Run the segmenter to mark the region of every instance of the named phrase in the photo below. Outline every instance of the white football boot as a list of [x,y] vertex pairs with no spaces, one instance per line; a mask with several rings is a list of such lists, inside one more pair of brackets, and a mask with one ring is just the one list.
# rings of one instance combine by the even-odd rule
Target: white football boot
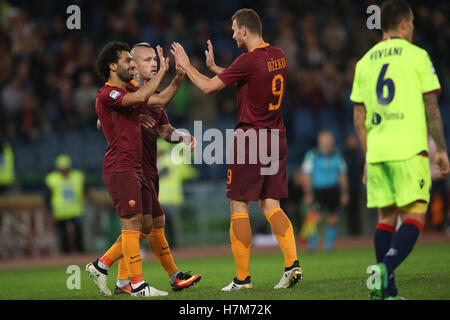
[[220,290],[222,291],[233,291],[238,290],[251,289],[253,288],[252,284],[250,280],[250,276],[247,277],[247,278],[241,281],[236,278],[234,278],[232,282],[228,285],[225,287]]
[[274,289],[281,289],[293,287],[295,284],[303,278],[303,272],[299,265],[297,260],[295,264],[294,262],[292,269],[291,267],[288,271],[285,271],[281,279],[278,284],[274,286]]
[[107,274],[101,272],[95,267],[93,263],[88,263],[86,266],[86,271],[92,279],[95,285],[99,288],[100,292],[104,294],[106,296],[112,296],[112,294],[110,290],[107,285]]
[[162,291],[150,286],[146,283],[144,283],[136,289],[132,289],[131,294],[131,296],[140,297],[146,297],[163,296],[167,296],[169,292]]

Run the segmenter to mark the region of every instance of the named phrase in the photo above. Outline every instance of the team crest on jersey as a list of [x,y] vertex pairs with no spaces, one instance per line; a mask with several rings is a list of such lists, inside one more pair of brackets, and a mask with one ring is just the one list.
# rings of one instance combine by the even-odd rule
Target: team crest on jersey
[[117,99],[121,94],[121,93],[115,90],[112,90],[109,95],[114,99]]
[[127,203],[129,203],[129,206],[133,208],[135,206],[136,202],[133,200],[131,200]]

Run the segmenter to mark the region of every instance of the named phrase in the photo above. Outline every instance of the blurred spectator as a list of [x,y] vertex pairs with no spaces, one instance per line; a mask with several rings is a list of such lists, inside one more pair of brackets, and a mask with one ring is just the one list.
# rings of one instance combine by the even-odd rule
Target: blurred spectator
[[[319,207],[319,212],[315,222],[320,224],[322,213],[328,213],[327,227],[325,231],[325,242],[324,251],[330,251],[333,249],[335,240],[338,232],[339,210],[347,205],[349,200],[347,170],[346,165],[339,151],[334,148],[334,138],[332,133],[327,131],[321,131],[318,137],[318,147],[307,152],[300,170],[304,176],[303,180],[304,192],[304,202],[306,206],[310,207],[314,205]],[[312,252],[316,251],[318,239],[318,231],[308,238],[308,251]]]
[[75,89],[73,96],[75,106],[80,116],[80,122],[83,124],[90,125],[91,127],[95,125],[97,118],[95,108],[95,104],[96,96],[98,89],[94,84],[93,75],[87,71],[84,71],[80,76],[80,86]]
[[362,220],[362,210],[363,206],[362,199],[362,178],[365,160],[362,152],[359,148],[359,144],[356,135],[352,133],[347,136],[343,155],[347,168],[348,181],[349,201],[347,209],[347,224],[350,235],[357,236],[361,234]]
[[[84,252],[83,235],[82,216],[84,212],[85,190],[85,178],[83,173],[78,170],[72,169],[72,163],[70,157],[62,153],[56,158],[55,163],[56,170],[48,174],[45,179],[46,190],[45,195],[47,209],[52,215],[56,222],[57,226],[58,235],[60,242],[60,248],[63,253],[69,253],[73,247],[77,252]],[[71,245],[71,239],[76,243]],[[73,233],[68,229],[72,227]]]
[[39,110],[38,99],[34,94],[30,92],[26,92],[22,97],[21,101],[22,107],[17,116],[16,117],[16,121],[19,135],[26,141],[33,141],[39,136],[39,132],[48,131],[48,124],[45,117],[45,114]]

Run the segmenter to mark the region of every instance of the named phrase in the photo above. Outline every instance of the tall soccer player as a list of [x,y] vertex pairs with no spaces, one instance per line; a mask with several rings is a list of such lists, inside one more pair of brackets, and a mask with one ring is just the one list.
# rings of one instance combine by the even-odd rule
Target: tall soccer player
[[[201,74],[192,66],[184,49],[179,43],[173,43],[171,51],[177,62],[186,72],[191,81],[206,94],[215,92],[233,84],[237,84],[238,119],[235,131],[233,154],[243,153],[246,160],[244,164],[238,164],[235,157],[227,170],[227,197],[231,199],[231,215],[230,232],[231,246],[236,266],[236,276],[230,284],[221,290],[228,291],[252,288],[249,270],[249,265],[252,237],[248,212],[251,201],[258,201],[260,208],[270,225],[284,256],[284,273],[279,283],[275,285],[275,289],[288,288],[293,286],[303,277],[297,256],[296,245],[291,222],[280,207],[280,199],[288,196],[287,186],[286,163],[287,150],[286,131],[282,118],[281,105],[286,86],[287,66],[284,51],[265,42],[262,37],[262,25],[258,15],[253,9],[239,9],[232,17],[233,37],[239,48],[249,51],[242,54],[226,69],[217,67],[214,62],[212,44],[208,40],[208,49],[205,53],[207,58],[207,64],[217,76],[209,78]],[[278,154],[271,154],[276,158],[270,163],[279,167],[274,174],[262,175],[262,170],[270,164],[263,164],[260,158],[253,165],[249,159],[256,156],[251,150],[254,146],[244,142],[245,146],[238,142],[246,138],[252,132],[256,132],[259,150],[265,143],[268,151],[274,138],[279,146]],[[270,134],[267,140],[261,138],[263,130],[269,130]]]
[[[358,62],[356,66],[352,93],[350,99],[354,105],[354,123],[363,149],[366,155],[366,171],[364,179],[367,184],[367,208],[379,208],[379,222],[376,228],[374,239],[375,253],[382,286],[371,291],[371,299],[400,299],[394,278],[394,271],[407,257],[412,251],[424,223],[425,215],[430,197],[431,178],[428,158],[427,129],[431,134],[438,148],[433,162],[439,169],[442,176],[449,174],[449,161],[444,136],[444,131],[436,95],[440,90],[440,85],[434,68],[426,51],[412,44],[414,15],[408,4],[400,0],[389,0],[382,5],[381,14],[381,24],[383,39],[366,53]],[[395,232],[398,215],[402,220],[401,226]]]
[[128,44],[119,42],[113,42],[106,45],[99,54],[96,65],[98,73],[107,83],[98,91],[96,101],[96,111],[104,132],[108,145],[103,163],[103,178],[106,187],[114,203],[121,222],[122,228],[121,236],[108,251],[107,259],[87,264],[86,270],[102,293],[110,297],[111,293],[107,285],[107,260],[116,260],[123,255],[128,270],[131,283],[131,295],[136,296],[159,296],[169,294],[148,285],[143,279],[140,249],[139,243],[143,226],[144,215],[151,214],[150,200],[153,192],[142,174],[142,147],[141,126],[139,116],[139,109],[148,106],[150,96],[154,93],[168,69],[168,62],[164,58],[161,47],[156,48],[161,62],[159,72],[153,79],[137,90],[132,92],[127,89],[128,82],[132,80],[134,67]]
[[[151,207],[151,217],[144,216],[142,233],[148,238],[149,245],[161,265],[169,277],[173,290],[178,291],[190,287],[202,279],[200,274],[193,275],[181,272],[175,264],[169,245],[166,240],[164,231],[165,225],[165,214],[158,200],[159,186],[159,179],[157,167],[157,140],[158,136],[171,143],[185,142],[193,152],[195,146],[195,138],[182,132],[177,131],[170,123],[167,115],[163,107],[159,108],[142,108],[140,113],[153,120],[150,126],[142,126],[142,157],[143,175],[152,190]],[[129,83],[130,90],[134,91],[143,86],[157,76],[158,60],[155,50],[146,42],[135,44],[130,52],[136,65],[134,80]],[[167,88],[160,93],[158,92],[151,96],[148,103],[152,105],[166,106],[174,98],[185,76],[185,72],[177,66],[175,76]],[[117,281],[115,289],[115,294],[130,293],[130,283],[128,271],[125,261],[122,257],[119,262]]]

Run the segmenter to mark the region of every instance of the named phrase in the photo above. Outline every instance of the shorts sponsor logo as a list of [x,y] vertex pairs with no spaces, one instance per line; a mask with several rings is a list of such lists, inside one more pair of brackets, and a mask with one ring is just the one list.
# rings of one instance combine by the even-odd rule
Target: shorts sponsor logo
[[425,181],[424,183],[424,179],[421,179],[419,183],[421,190],[423,188]]
[[111,95],[109,96],[116,100],[121,94],[121,93],[115,90],[112,90],[109,95]]
[[127,203],[129,203],[129,206],[133,208],[135,206],[136,202],[133,200],[131,200]]

